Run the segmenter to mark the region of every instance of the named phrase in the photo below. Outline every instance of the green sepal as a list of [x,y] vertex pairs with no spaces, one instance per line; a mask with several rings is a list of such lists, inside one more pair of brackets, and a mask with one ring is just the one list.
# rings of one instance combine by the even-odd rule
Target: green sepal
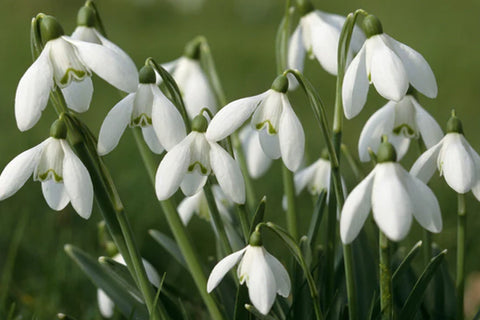
[[263,245],[262,236],[260,232],[256,230],[250,235],[249,241],[249,245],[252,246],[256,246],[258,247]]
[[390,143],[388,141],[385,135],[382,138],[382,142],[379,147],[377,153],[377,162],[380,163],[391,162],[395,162],[397,158],[397,155],[394,146]]
[[84,6],[79,9],[77,16],[77,25],[80,26],[91,27],[95,27],[96,23],[96,14],[93,8],[92,8],[88,6]]
[[152,84],[156,83],[156,75],[154,69],[149,65],[145,65],[140,69],[139,74],[139,82],[143,84]]
[[288,78],[284,75],[279,75],[273,82],[271,86],[271,89],[281,93],[286,93],[288,90],[289,83],[288,82]]
[[40,32],[43,44],[47,43],[48,41],[56,39],[64,35],[64,31],[63,28],[55,17],[48,15],[43,15],[41,16],[36,16],[39,17]]
[[297,0],[296,3],[300,16],[304,17],[303,16],[311,12],[315,9],[311,1],[312,0]]
[[195,116],[195,117],[192,121],[192,131],[195,131],[203,133],[206,132],[208,126],[208,122],[204,115],[198,114],[200,115]]
[[447,133],[458,133],[463,135],[464,134],[462,122],[460,120],[456,115],[455,110],[452,110],[451,116],[447,122],[447,124],[446,129]]
[[383,28],[381,23],[379,19],[375,16],[371,14],[368,14],[364,19],[362,23],[362,28],[364,31],[367,38],[383,33]]
[[50,136],[57,139],[66,139],[67,135],[67,127],[65,122],[63,118],[58,118],[60,119],[55,120],[51,126],[50,129]]

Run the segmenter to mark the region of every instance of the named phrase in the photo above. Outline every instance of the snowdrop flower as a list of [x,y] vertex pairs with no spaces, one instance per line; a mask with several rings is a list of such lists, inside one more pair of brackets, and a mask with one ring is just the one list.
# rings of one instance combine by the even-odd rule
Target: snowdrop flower
[[434,74],[423,56],[411,48],[384,33],[380,22],[374,15],[368,15],[363,22],[363,28],[368,38],[356,56],[346,70],[343,82],[342,95],[345,115],[347,119],[353,118],[362,110],[367,98],[369,83],[373,84],[380,95],[389,100],[400,101],[406,94],[410,84],[417,90],[429,98],[435,98],[437,94],[437,86]]
[[[288,68],[295,69],[303,71],[305,55],[308,54],[311,59],[316,58],[323,68],[332,75],[337,75],[337,56],[338,44],[342,28],[346,18],[342,16],[335,14],[326,13],[319,10],[314,10],[312,3],[308,0],[303,1],[297,1],[298,6],[301,16],[299,24],[293,33],[289,41],[288,56]],[[351,40],[350,50],[348,54],[349,60],[353,57],[353,53],[359,51],[365,39],[363,32],[355,26]]]
[[389,140],[394,146],[397,151],[398,161],[405,155],[408,150],[409,145],[412,138],[418,139],[420,135],[428,149],[439,142],[443,136],[443,132],[438,124],[430,114],[422,108],[413,95],[408,94],[398,102],[390,101],[372,115],[366,123],[360,135],[358,148],[361,161],[365,162],[370,160],[370,156],[367,149],[370,148],[376,153],[380,144],[382,135],[387,135]]
[[258,95],[237,100],[228,104],[219,111],[214,117],[207,131],[206,135],[208,139],[218,141],[225,138],[239,128],[246,120],[252,116],[251,125],[259,132],[259,140],[263,150],[268,157],[275,159],[282,157],[284,163],[287,168],[292,171],[296,171],[300,165],[303,158],[305,142],[305,138],[303,128],[292,108],[286,94],[288,87],[288,78],[282,75],[275,79],[272,85],[272,88],[263,93]]
[[453,112],[452,116],[447,123],[447,133],[441,141],[429,149],[420,156],[411,168],[410,173],[426,183],[430,180],[434,173],[437,167],[441,175],[443,175],[448,185],[458,193],[463,194],[471,190],[476,198],[480,201],[480,158],[477,152],[473,149],[465,138],[463,132],[462,124]]
[[93,89],[90,77],[93,72],[117,88],[127,92],[133,92],[138,84],[136,69],[131,60],[111,49],[105,46],[76,40],[64,35],[63,29],[54,17],[43,15],[36,18],[40,21],[40,31],[42,39],[45,44],[42,52],[21,78],[16,91],[15,102],[15,115],[18,127],[21,131],[25,131],[33,127],[39,119],[47,104],[51,90],[56,86],[62,89],[68,107],[78,112],[83,112],[88,109]]
[[139,83],[137,91],[128,95],[114,106],[105,118],[100,130],[97,149],[100,155],[105,155],[114,149],[117,145],[123,133],[127,126],[134,127],[141,127],[145,141],[152,151],[159,154],[165,149],[169,150],[181,141],[186,135],[185,125],[181,115],[170,100],[168,100],[155,83],[155,73],[150,66],[145,66],[140,70]]
[[[97,299],[99,308],[101,315],[105,318],[111,318],[114,313],[114,303],[106,293],[103,290],[99,289],[97,291]],[[153,266],[146,260],[142,258],[142,262],[144,266],[148,279],[153,286],[159,287],[160,283],[160,279],[159,275]],[[127,265],[126,264],[124,259],[119,253],[112,258],[117,262],[123,265]]]
[[250,301],[262,314],[268,314],[274,302],[277,293],[285,298],[289,296],[291,289],[291,283],[288,273],[282,264],[273,256],[266,251],[262,245],[261,236],[259,232],[255,230],[250,238],[248,246],[225,257],[214,267],[209,277],[207,284],[207,291],[210,293],[221,281],[231,268],[233,268],[238,262],[237,275],[241,285],[246,282],[248,289]]
[[327,190],[327,194],[330,189],[331,165],[329,158],[328,152],[325,148],[322,153],[321,157],[311,165],[296,172],[294,176],[294,180],[295,190],[297,195],[301,193],[301,191],[307,187],[310,194],[314,195],[319,195],[323,190]]
[[265,174],[271,165],[272,161],[265,153],[262,148],[258,136],[251,126],[246,126],[239,132],[239,137],[246,159],[247,169],[250,176],[255,179],[259,178]]
[[347,198],[340,217],[340,234],[343,243],[349,244],[356,238],[368,216],[370,210],[372,209],[374,219],[382,232],[390,239],[394,241],[400,241],[407,235],[411,224],[413,215],[423,228],[436,233],[440,232],[442,228],[442,222],[439,204],[435,196],[426,184],[406,171],[400,164],[395,162],[396,156],[393,145],[384,141],[379,148],[377,159],[378,163],[370,174],[358,185],[353,190]]
[[235,160],[217,143],[213,140],[207,139],[205,134],[208,124],[206,118],[201,115],[197,115],[192,122],[192,132],[184,139],[166,154],[159,166],[156,175],[156,193],[159,200],[165,200],[173,195],[179,186],[185,195],[190,196],[198,192],[205,184],[209,175],[212,173],[216,176],[218,182],[223,191],[230,199],[236,203],[243,204],[245,201],[245,189],[243,177],[239,167]]
[[71,149],[66,140],[66,128],[63,120],[57,120],[52,126],[51,133],[51,137],[47,139],[35,147],[23,152],[12,160],[5,168],[0,176],[0,200],[6,199],[18,191],[25,183],[29,177],[33,174],[33,180],[42,182],[42,191],[47,203],[53,210],[60,211],[70,202],[77,213],[83,218],[88,219],[91,214],[93,202],[93,186],[88,171],[81,161]]

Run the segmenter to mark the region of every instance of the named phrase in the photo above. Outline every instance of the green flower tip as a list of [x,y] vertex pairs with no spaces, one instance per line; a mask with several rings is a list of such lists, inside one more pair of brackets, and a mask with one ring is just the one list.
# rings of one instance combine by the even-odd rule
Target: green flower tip
[[251,235],[249,239],[249,245],[252,246],[261,246],[263,245],[262,236],[261,238],[261,233],[258,231],[254,231]]
[[330,156],[329,152],[327,148],[323,148],[323,149],[321,153],[321,159],[328,160],[330,160]]
[[454,109],[453,108],[450,119],[447,122],[447,127],[446,129],[447,133],[459,133],[463,135],[464,133],[462,123],[458,117],[457,117]]
[[271,88],[276,91],[278,92],[285,93],[288,91],[288,87],[289,83],[288,82],[288,78],[284,75],[279,75],[273,82]]
[[208,126],[208,122],[206,118],[203,115],[199,114],[192,120],[192,131],[203,132],[201,133],[206,132]]
[[200,48],[201,42],[199,41],[192,41],[188,43],[185,48],[184,55],[186,57],[195,60],[199,60],[200,58]]
[[77,17],[77,25],[79,26],[94,27],[96,23],[96,17],[94,9],[88,6],[84,6],[79,9]]
[[56,39],[64,35],[64,31],[63,28],[55,17],[47,15],[42,15],[39,22],[40,24],[40,29],[41,37],[44,43],[48,42],[48,41]]
[[382,142],[379,147],[378,149],[377,156],[377,161],[378,163],[391,162],[395,162],[397,158],[396,152],[394,146],[390,143],[389,143],[387,138],[386,136],[382,136]]
[[312,0],[297,0],[296,2],[297,6],[300,16],[304,16],[314,10],[314,7],[311,1]]
[[67,133],[67,127],[64,120],[62,119],[58,119],[51,125],[50,132],[50,136],[57,139],[66,139]]
[[362,24],[362,28],[366,34],[367,38],[369,38],[375,35],[381,34],[383,33],[383,29],[382,25],[380,21],[376,16],[369,14],[364,19]]
[[142,67],[139,72],[139,82],[143,84],[152,84],[156,83],[156,76],[154,71],[152,67],[148,65],[146,65]]

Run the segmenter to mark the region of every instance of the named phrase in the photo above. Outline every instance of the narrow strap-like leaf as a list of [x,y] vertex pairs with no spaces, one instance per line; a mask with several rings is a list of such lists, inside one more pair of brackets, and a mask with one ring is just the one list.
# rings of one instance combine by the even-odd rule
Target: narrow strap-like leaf
[[266,203],[267,199],[266,196],[264,196],[259,203],[255,212],[250,228],[250,235],[254,231],[257,225],[263,221],[265,212]]
[[310,246],[312,246],[315,242],[321,222],[324,215],[326,200],[326,190],[322,190],[319,196],[318,196],[316,204],[310,221],[310,225],[309,230],[307,235],[310,242]]
[[247,310],[257,318],[257,319],[262,320],[275,320],[275,318],[271,316],[260,313],[253,305],[247,304],[245,306],[246,311]]
[[408,269],[410,267],[411,263],[413,260],[417,255],[419,253],[422,246],[422,241],[420,241],[415,244],[402,261],[393,273],[392,278],[393,285],[395,286],[396,282],[395,280],[400,278]]
[[187,270],[188,270],[186,262],[181,252],[181,251],[175,241],[174,242],[171,238],[157,230],[149,230],[149,233],[152,237],[155,240],[176,260],[179,264]]

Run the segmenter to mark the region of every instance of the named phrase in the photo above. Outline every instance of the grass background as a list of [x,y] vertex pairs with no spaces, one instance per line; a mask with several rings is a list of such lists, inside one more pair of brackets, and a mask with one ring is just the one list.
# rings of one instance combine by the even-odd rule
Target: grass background
[[[259,93],[267,89],[275,76],[274,42],[276,29],[282,16],[284,2],[279,0],[206,0],[204,6],[195,12],[184,14],[165,1],[99,0],[97,4],[110,38],[127,52],[139,67],[149,55],[161,62],[170,61],[181,55],[185,43],[200,33],[208,38],[225,91],[230,100]],[[105,254],[98,243],[97,224],[101,217],[96,207],[90,220],[84,222],[69,205],[61,214],[50,210],[43,199],[38,183],[29,182],[12,197],[0,203],[0,318],[14,302],[17,313],[27,319],[52,319],[57,312],[64,312],[80,319],[99,319],[94,287],[64,253],[63,244],[71,243],[95,255]],[[382,1],[374,0],[342,1],[313,1],[319,9],[344,15],[360,7],[376,15],[382,20],[385,32],[422,53],[433,69],[439,86],[439,94],[435,101],[421,97],[420,102],[444,128],[451,108],[455,108],[464,125],[467,138],[476,150],[480,150],[479,101],[480,46],[478,38],[480,1],[455,2],[428,0]],[[57,16],[68,34],[74,30],[76,13],[84,1],[36,0],[1,0],[0,5],[0,127],[0,169],[17,154],[41,142],[48,136],[49,126],[56,116],[49,106],[38,124],[28,132],[20,133],[16,126],[14,116],[14,95],[19,79],[31,63],[29,43],[30,18],[40,11]],[[105,158],[117,185],[144,256],[171,280],[183,282],[188,291],[191,281],[169,266],[169,257],[147,236],[147,229],[154,228],[168,233],[168,228],[163,218],[135,147],[131,133],[125,132],[119,147]],[[445,230],[433,239],[443,248],[449,249],[448,258],[450,269],[454,272],[456,196],[440,178],[434,178],[432,184],[441,204]],[[265,177],[255,183],[258,195],[266,194],[269,200],[266,218],[284,224],[284,214],[279,206],[282,193],[280,165],[277,161]],[[106,114],[118,100],[117,91],[95,77],[95,92],[90,110],[81,117],[96,134]],[[324,143],[304,98],[300,93],[293,93],[291,102],[305,127],[307,142],[306,163],[311,163],[318,155]],[[476,233],[480,226],[479,203],[468,193],[467,198],[468,217],[467,274],[479,271],[479,238]],[[366,109],[354,120],[345,122],[344,140],[354,153],[362,126],[372,112],[386,102],[371,89]],[[316,61],[307,62],[305,74],[311,79],[327,106],[333,106],[335,78],[323,71]],[[189,227],[203,257],[215,254],[206,223],[196,218]],[[301,198],[301,229],[306,230],[312,202],[304,194]],[[6,263],[12,245],[19,245],[14,265],[9,267]],[[409,245],[418,239],[419,227],[414,223],[413,230],[403,244]],[[416,155],[415,146],[403,162],[408,169]],[[356,183],[347,177],[349,191]]]

